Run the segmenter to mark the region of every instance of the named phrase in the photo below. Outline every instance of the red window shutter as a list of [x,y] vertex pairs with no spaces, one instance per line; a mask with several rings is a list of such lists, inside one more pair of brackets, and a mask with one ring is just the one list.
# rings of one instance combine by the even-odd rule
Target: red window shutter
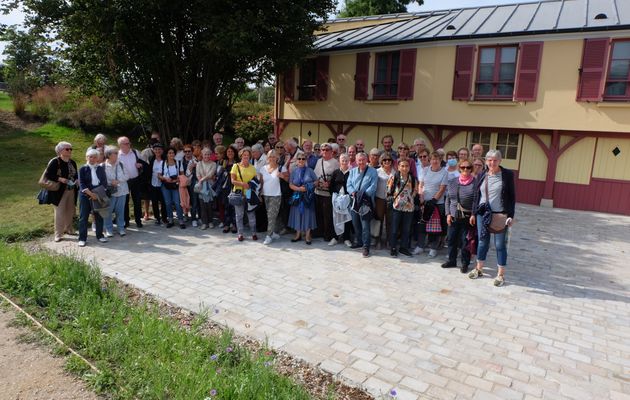
[[284,97],[285,101],[294,101],[295,77],[295,72],[294,68],[290,68],[290,69],[286,71],[283,75],[283,79],[284,85],[283,84]]
[[520,44],[514,99],[518,101],[534,101],[536,100],[543,46],[543,42],[528,42]]
[[369,61],[370,55],[369,51],[364,53],[358,53],[356,57],[355,85],[355,100],[368,100],[368,88],[369,66]]
[[316,60],[316,95],[315,93],[316,100],[323,101],[327,99],[327,92],[329,77],[329,56],[319,56]]
[[413,99],[416,58],[417,49],[406,49],[400,51],[400,66],[399,71],[398,94],[398,99],[407,100]]
[[471,45],[467,45],[463,46],[457,46],[456,51],[455,67],[454,76],[452,98],[454,100],[469,100],[471,97],[472,75],[475,46]]
[[585,39],[583,52],[582,65],[580,69],[580,78],[577,96],[577,100],[582,101],[601,101],[603,96],[603,88],[605,77],[606,65],[608,60],[609,38],[601,39]]

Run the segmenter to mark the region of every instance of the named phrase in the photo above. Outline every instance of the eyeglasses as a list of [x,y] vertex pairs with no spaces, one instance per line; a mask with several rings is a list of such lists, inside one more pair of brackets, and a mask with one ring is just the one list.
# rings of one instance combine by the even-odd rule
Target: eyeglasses
[[72,151],[74,149],[72,148],[64,148],[64,150],[68,151]]
[[343,138],[337,138],[337,141],[344,141],[347,139]]
[[296,159],[299,161],[304,161],[307,159],[305,158],[301,157]]
[[418,157],[423,158],[428,158],[428,156],[426,155],[421,155]]
[[465,169],[472,170],[473,167],[471,166],[460,166],[460,169]]
[[190,153],[193,151],[191,150],[184,150],[184,153]]
[[409,147],[398,147],[398,150],[409,150]]
[[392,159],[383,159],[382,162],[392,162]]
[[283,145],[276,145],[275,148],[278,149],[283,149],[284,148]]

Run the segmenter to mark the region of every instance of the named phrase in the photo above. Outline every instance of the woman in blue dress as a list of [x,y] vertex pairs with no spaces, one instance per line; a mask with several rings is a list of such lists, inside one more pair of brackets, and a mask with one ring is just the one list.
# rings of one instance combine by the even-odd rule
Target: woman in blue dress
[[317,227],[316,220],[314,199],[315,197],[314,190],[317,177],[312,169],[306,165],[306,155],[300,152],[296,156],[298,166],[291,171],[289,182],[290,187],[294,192],[291,203],[288,226],[296,230],[296,236],[290,241],[295,242],[300,241],[303,233],[306,244],[310,246],[312,238],[311,235],[311,230]]

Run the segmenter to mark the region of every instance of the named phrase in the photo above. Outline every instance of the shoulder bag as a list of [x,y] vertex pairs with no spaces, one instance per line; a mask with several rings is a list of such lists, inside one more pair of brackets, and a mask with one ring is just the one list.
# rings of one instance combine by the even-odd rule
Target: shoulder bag
[[[243,200],[242,189],[236,189],[233,184],[233,190],[229,193],[228,198],[228,203],[233,206],[242,206],[243,204]],[[238,173],[241,181],[243,180],[242,175],[240,169],[240,167],[236,163]]]
[[[506,228],[506,224],[508,216],[504,213],[492,212],[492,216],[490,224],[488,226],[488,231],[492,233],[502,233]],[[488,207],[490,203],[489,198],[488,184],[489,186],[487,174],[485,180],[485,186],[486,200]]]
[[[58,191],[60,188],[60,183],[56,181],[52,181],[46,178],[46,172],[48,168],[46,168],[43,172],[38,182],[39,186],[43,189],[50,191]],[[59,162],[58,157],[54,159],[57,163],[57,177],[61,176],[61,171]]]

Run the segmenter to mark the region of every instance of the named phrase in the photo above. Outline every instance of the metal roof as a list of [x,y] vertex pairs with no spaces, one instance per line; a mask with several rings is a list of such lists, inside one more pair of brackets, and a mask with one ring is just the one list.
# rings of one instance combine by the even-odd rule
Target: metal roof
[[402,20],[317,35],[314,46],[320,51],[330,51],[420,42],[472,38],[541,34],[546,33],[581,32],[630,29],[630,0],[542,0],[523,3],[453,9],[438,11],[346,18],[330,21],[332,24],[345,22],[364,21],[375,21],[391,18]]

